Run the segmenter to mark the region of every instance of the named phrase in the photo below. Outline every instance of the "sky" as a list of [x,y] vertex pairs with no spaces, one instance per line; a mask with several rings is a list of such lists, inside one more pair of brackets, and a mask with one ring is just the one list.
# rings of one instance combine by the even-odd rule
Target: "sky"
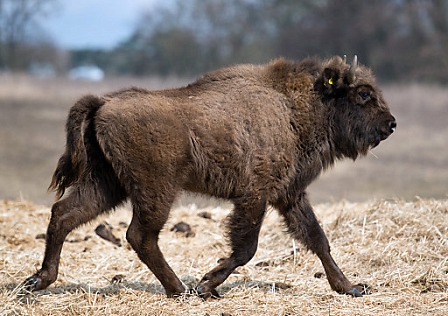
[[45,21],[41,21],[41,25],[54,41],[58,45],[63,48],[112,48],[120,42],[128,37],[134,29],[141,12],[149,9],[154,6],[157,0],[78,0],[74,1],[70,0],[60,0],[58,8],[56,12],[47,17]]

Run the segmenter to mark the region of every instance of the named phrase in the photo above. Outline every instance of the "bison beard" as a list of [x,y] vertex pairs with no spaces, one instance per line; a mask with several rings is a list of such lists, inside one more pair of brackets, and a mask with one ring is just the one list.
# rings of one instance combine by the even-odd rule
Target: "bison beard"
[[[320,258],[332,289],[340,293],[361,297],[362,288],[353,284],[345,277],[332,258],[328,241],[316,218],[306,195],[306,188],[320,173],[339,159],[346,157],[355,159],[377,145],[394,131],[396,124],[370,70],[354,61],[350,66],[340,56],[323,61],[309,59],[299,62],[291,62],[280,59],[264,65],[239,65],[210,72],[184,88],[156,91],[132,88],[112,93],[101,97],[87,96],[79,100],[71,109],[67,122],[67,148],[59,161],[49,189],[56,189],[58,200],[52,207],[42,268],[24,282],[29,290],[42,290],[56,280],[62,246],[68,232],[130,199],[133,209],[133,217],[126,236],[129,243],[165,288],[167,296],[172,297],[188,292],[165,260],[158,246],[158,236],[166,221],[175,197],[184,190],[231,200],[234,205],[227,224],[231,255],[203,277],[194,291],[204,298],[218,295],[216,289],[237,267],[246,264],[256,253],[259,232],[267,206],[273,206],[281,214],[290,233]],[[65,189],[70,187],[69,193],[62,199]]]

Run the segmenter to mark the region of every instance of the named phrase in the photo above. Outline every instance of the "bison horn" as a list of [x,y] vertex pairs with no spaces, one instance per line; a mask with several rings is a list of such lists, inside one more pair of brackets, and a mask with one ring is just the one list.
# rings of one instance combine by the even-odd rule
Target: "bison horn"
[[354,71],[358,66],[357,54],[356,56],[355,54],[351,65],[351,66],[350,70],[354,72]]
[[343,63],[346,64],[347,57],[344,53],[343,58]]
[[355,55],[353,59],[352,63],[349,69],[349,74],[348,72],[347,80],[349,83],[353,83],[355,80],[355,72],[358,66],[357,55]]

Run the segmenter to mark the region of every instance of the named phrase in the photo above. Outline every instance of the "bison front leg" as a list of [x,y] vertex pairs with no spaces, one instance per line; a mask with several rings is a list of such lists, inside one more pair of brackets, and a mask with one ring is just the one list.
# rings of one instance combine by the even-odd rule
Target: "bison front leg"
[[199,283],[196,289],[199,296],[205,299],[212,297],[220,297],[215,288],[224,282],[231,273],[238,267],[244,265],[254,257],[258,244],[258,238],[266,208],[266,203],[258,201],[254,203],[236,203],[233,211],[229,218],[227,223],[229,231],[228,234],[232,250],[231,256],[223,261],[217,266],[205,275]]
[[330,253],[330,248],[329,243],[325,235],[316,218],[312,208],[307,199],[306,194],[302,194],[296,202],[289,205],[281,203],[277,206],[281,214],[284,218],[289,231],[294,238],[302,242],[306,247],[317,255],[321,261],[327,276],[331,288],[338,293],[351,295],[355,297],[362,297],[362,286],[354,286],[345,276],[335,262]]

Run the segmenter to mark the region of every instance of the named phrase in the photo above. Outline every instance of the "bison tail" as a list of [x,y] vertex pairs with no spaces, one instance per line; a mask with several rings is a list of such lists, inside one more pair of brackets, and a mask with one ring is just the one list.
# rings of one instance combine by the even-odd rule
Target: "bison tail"
[[67,137],[66,142],[66,149],[64,153],[60,158],[48,189],[50,191],[56,191],[56,198],[60,199],[67,188],[78,182],[87,167],[87,158],[86,144],[91,143],[90,136],[85,132],[98,109],[104,104],[104,100],[92,95],[88,95],[77,101],[70,111],[67,119],[66,128]]

